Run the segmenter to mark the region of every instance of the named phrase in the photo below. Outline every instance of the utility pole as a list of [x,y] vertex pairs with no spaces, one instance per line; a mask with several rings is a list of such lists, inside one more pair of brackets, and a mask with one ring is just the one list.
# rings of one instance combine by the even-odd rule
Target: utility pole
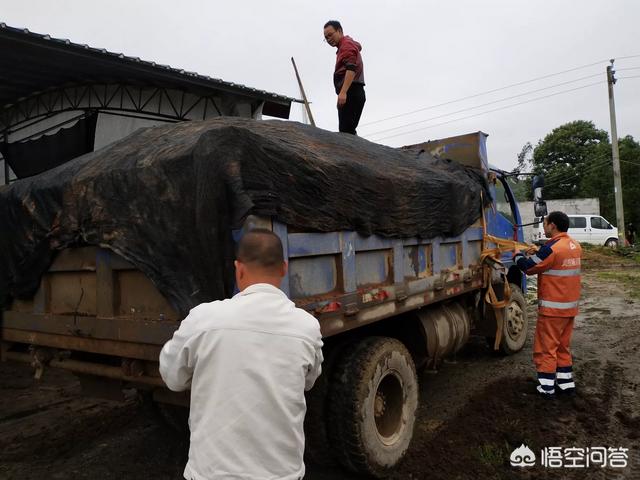
[[608,88],[609,104],[611,127],[611,137],[612,151],[615,201],[617,222],[619,242],[619,246],[624,246],[625,240],[625,228],[621,179],[620,163],[616,122],[615,105],[613,87],[616,81],[614,77],[615,71],[613,68],[614,59],[610,59],[611,65],[606,68]]

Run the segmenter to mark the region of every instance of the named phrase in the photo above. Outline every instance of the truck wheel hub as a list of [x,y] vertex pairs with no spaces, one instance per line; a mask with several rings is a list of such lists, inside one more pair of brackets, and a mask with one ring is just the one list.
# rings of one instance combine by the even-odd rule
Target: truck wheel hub
[[507,322],[508,330],[511,336],[516,337],[521,333],[524,328],[524,314],[519,304],[512,302],[507,309]]
[[373,405],[375,422],[379,437],[384,444],[391,445],[396,442],[403,426],[403,416],[404,396],[402,380],[396,372],[391,372],[382,378],[378,385],[374,399]]

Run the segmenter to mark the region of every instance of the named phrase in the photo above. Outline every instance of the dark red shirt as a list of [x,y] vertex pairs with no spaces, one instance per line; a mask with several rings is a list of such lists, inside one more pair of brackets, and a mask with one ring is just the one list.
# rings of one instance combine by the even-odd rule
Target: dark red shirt
[[362,48],[361,45],[350,37],[345,35],[343,36],[338,45],[335,69],[334,74],[334,84],[336,93],[339,93],[344,82],[346,71],[350,70],[355,72],[355,76],[353,83],[365,84],[364,79],[364,72],[362,58],[360,52]]

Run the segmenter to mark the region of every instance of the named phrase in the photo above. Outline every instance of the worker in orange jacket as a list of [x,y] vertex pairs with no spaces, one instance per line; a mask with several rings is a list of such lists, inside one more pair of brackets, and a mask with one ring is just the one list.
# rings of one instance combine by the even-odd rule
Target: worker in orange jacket
[[580,274],[581,262],[581,246],[566,233],[569,227],[569,218],[565,213],[556,211],[550,213],[543,221],[545,236],[550,240],[537,250],[531,249],[524,254],[518,252],[514,256],[514,260],[518,267],[528,275],[538,274],[538,318],[535,335],[533,359],[537,370],[538,380],[537,392],[549,398],[554,396],[557,387],[559,393],[575,395],[575,384],[572,373],[572,358],[570,348],[570,342],[574,324],[574,319],[578,312],[581,286]]

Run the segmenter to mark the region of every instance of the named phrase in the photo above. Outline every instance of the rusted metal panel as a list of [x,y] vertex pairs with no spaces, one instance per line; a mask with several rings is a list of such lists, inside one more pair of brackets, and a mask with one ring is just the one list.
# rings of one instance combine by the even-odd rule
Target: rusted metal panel
[[440,250],[440,255],[441,269],[449,271],[461,268],[461,261],[459,261],[458,250],[459,243],[441,243],[439,248]]
[[293,258],[307,256],[314,256],[340,253],[340,234],[337,232],[330,232],[328,233],[291,233],[288,235],[289,239],[289,259]]
[[119,342],[108,340],[101,340],[90,338],[83,338],[70,335],[60,335],[7,328],[3,328],[2,337],[4,341],[35,345],[45,346],[65,350],[70,350],[87,352],[153,361],[158,361],[161,346],[138,343],[124,342]]
[[486,139],[488,135],[482,132],[477,132],[469,134],[426,142],[412,146],[422,148],[431,154],[440,158],[453,160],[461,164],[480,169],[484,169],[488,170],[489,166],[488,162],[486,146]]
[[111,260],[112,256],[110,251],[102,249],[94,253],[96,269],[96,314],[100,317],[113,317],[115,313],[116,292],[115,291],[115,275],[111,265]]
[[386,301],[376,302],[372,305],[361,308],[353,315],[341,314],[328,314],[319,318],[322,334],[326,337],[334,335],[357,328],[422,307],[478,290],[482,285],[481,276],[475,276],[472,281],[466,283],[461,280],[443,284],[443,289],[423,291],[419,293],[410,295],[402,302],[396,302],[395,290],[393,286],[385,287],[384,290],[389,296]]
[[48,273],[44,275],[43,283],[48,282],[50,286],[50,298],[48,303],[48,307],[44,311],[54,314],[63,314],[96,315],[96,277],[95,272],[89,271],[75,271],[71,272],[65,271],[63,272]]
[[[272,222],[272,231],[280,238],[282,245],[284,258],[288,260],[289,254],[288,229],[287,225],[274,219]],[[290,275],[288,270],[287,270],[281,282],[280,289],[288,296],[290,296]]]
[[342,253],[340,265],[341,269],[341,281],[340,285],[345,293],[355,292],[357,287],[356,278],[356,236],[355,232],[342,232],[340,236],[341,250]]
[[[94,363],[74,360],[60,360],[54,359],[49,362],[49,367],[64,369],[78,374],[93,375],[135,384],[158,386],[164,387],[165,385],[162,379],[158,377],[152,377],[144,375],[138,376],[131,376],[125,375],[121,367],[117,367]],[[7,360],[31,363],[31,356],[27,354],[14,352],[7,352],[6,355]]]
[[145,319],[160,319],[177,321],[179,318],[178,313],[170,306],[168,302],[159,292],[150,280],[142,272],[135,270],[125,270],[116,272],[115,278],[116,282],[115,292],[117,292],[116,307],[116,316],[121,317],[128,317],[133,321],[137,322]]
[[68,249],[59,251],[48,270],[50,272],[87,271],[95,271],[96,267],[96,247],[80,247],[82,248]]
[[289,295],[294,299],[303,299],[309,297],[326,294],[336,290],[338,281],[338,267],[337,254],[314,257],[303,257],[290,259],[289,264],[289,274],[291,290]]
[[374,250],[361,252],[357,252],[355,256],[355,265],[356,285],[359,287],[366,285],[383,285],[393,283],[393,275],[391,269],[393,265],[393,249],[386,249],[384,250]]
[[178,322],[170,321],[155,321],[139,319],[135,321],[129,318],[121,318],[105,319],[92,316],[50,315],[37,315],[21,312],[6,311],[4,315],[3,328],[61,335],[71,335],[82,338],[109,340],[156,345],[162,345],[170,338],[178,326]]
[[414,245],[412,246],[405,246],[403,255],[404,257],[404,267],[405,279],[408,281],[415,279],[428,277],[428,276],[432,275],[431,266],[431,252],[430,254],[431,245]]
[[40,286],[33,299],[32,308],[33,313],[38,313],[42,314],[50,310],[51,292],[51,286],[48,275],[44,275],[40,281]]
[[397,239],[394,241],[393,252],[393,278],[394,283],[399,284],[403,283],[405,278],[403,256],[403,244],[401,239]]

